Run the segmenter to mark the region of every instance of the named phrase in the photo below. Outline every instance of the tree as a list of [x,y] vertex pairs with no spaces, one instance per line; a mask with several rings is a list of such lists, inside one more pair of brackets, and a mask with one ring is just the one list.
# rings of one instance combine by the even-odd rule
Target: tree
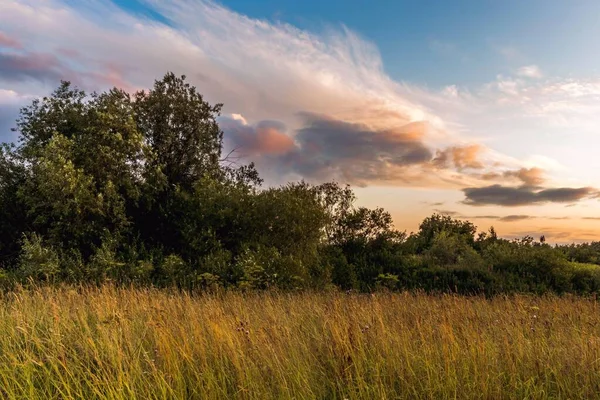
[[19,145],[13,152],[15,162],[27,171],[28,177],[19,188],[18,194],[29,215],[33,220],[33,227],[45,237],[53,247],[67,249],[78,249],[86,259],[91,256],[107,236],[121,237],[126,234],[131,222],[126,214],[126,207],[138,200],[143,179],[143,168],[149,154],[142,135],[135,124],[133,104],[129,95],[121,90],[115,89],[99,95],[95,93],[88,96],[84,91],[72,87],[69,82],[64,82],[48,97],[33,101],[30,106],[23,108],[16,129],[20,133]]
[[22,201],[26,206],[28,214],[33,220],[33,225],[38,232],[48,239],[51,246],[66,249],[78,248],[86,258],[92,255],[94,248],[100,247],[104,235],[108,233],[118,235],[127,227],[128,223],[125,213],[123,198],[118,193],[112,181],[108,181],[104,186],[98,187],[95,178],[73,162],[74,142],[57,133],[37,158],[31,161],[31,177],[20,188],[18,193]]
[[15,264],[19,255],[20,243],[23,232],[30,230],[31,226],[31,219],[28,217],[26,207],[20,200],[18,194],[19,188],[26,182],[27,176],[27,172],[25,168],[15,160],[14,148],[11,145],[0,145],[0,267],[7,267]]
[[179,187],[184,190],[191,191],[196,182],[204,176],[217,174],[220,169],[220,163],[223,133],[216,122],[222,108],[222,104],[210,105],[194,87],[185,81],[185,76],[178,77],[171,73],[167,73],[162,80],[156,81],[152,90],[139,92],[135,94],[134,111],[135,121],[147,144],[152,150],[154,157],[147,162],[150,170],[159,169],[165,177],[169,188]]
[[325,242],[329,244],[339,244],[339,241],[343,235],[341,232],[343,221],[353,210],[356,197],[349,185],[341,186],[335,182],[331,182],[322,184],[316,187],[317,197],[326,214],[327,220],[326,224],[323,230],[324,238]]
[[[208,105],[194,87],[170,72],[148,92],[138,92],[133,97],[118,88],[102,93],[89,95],[65,81],[49,96],[33,102],[22,110],[16,128],[20,136],[17,148],[4,148],[0,161],[4,167],[0,178],[3,212],[15,207],[22,209],[32,223],[26,229],[39,233],[49,245],[62,250],[73,249],[82,254],[85,262],[101,247],[104,240],[122,240],[129,245],[137,241],[144,247],[182,251],[179,228],[186,216],[176,213],[189,209],[198,186],[211,179],[221,182],[231,182],[247,188],[259,184],[260,180],[252,165],[235,168],[220,165],[222,134],[216,122],[221,105]],[[16,238],[26,227],[19,227],[10,241],[1,247],[14,249]],[[14,224],[9,225],[7,218],[2,229],[8,231]]]
[[439,214],[435,214],[423,220],[419,227],[419,230],[416,236],[417,247],[416,249],[417,253],[421,253],[430,248],[434,242],[435,237],[442,232],[446,232],[449,235],[454,235],[461,240],[465,241],[469,246],[473,246],[476,228],[471,222],[454,219],[449,216],[444,216]]
[[[136,126],[143,136],[144,144],[149,148],[145,162],[144,183],[142,187],[142,196],[139,206],[130,211],[142,242],[168,253],[178,253],[188,247],[192,226],[196,233],[206,232],[193,241],[197,245],[208,232],[225,229],[211,226],[210,219],[205,212],[200,220],[186,221],[186,215],[198,215],[192,207],[211,208],[218,214],[223,214],[209,204],[203,204],[202,194],[208,194],[202,187],[223,189],[227,191],[236,186],[243,192],[260,185],[261,181],[252,164],[233,168],[221,158],[223,134],[216,121],[222,105],[210,105],[194,87],[185,81],[185,76],[178,77],[168,72],[162,80],[157,80],[151,90],[138,92],[134,97],[133,113]],[[215,247],[214,241],[208,247]]]

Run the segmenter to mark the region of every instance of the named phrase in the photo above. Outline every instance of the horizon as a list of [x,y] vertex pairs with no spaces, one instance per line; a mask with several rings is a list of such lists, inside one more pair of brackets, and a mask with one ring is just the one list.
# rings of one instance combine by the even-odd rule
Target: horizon
[[396,227],[414,232],[422,219],[434,213],[471,220],[482,231],[493,225],[501,237],[545,236],[549,243],[593,241],[600,237],[599,160],[595,153],[600,125],[600,78],[594,40],[600,29],[592,18],[600,13],[600,3],[586,0],[570,6],[556,1],[507,2],[485,6],[475,1],[414,3],[316,2],[227,0],[222,2],[177,0],[166,3],[150,0],[89,1],[82,3],[68,0],[1,2],[0,14],[0,143],[17,139],[10,131],[21,107],[55,89],[63,78],[88,91],[100,91],[115,86],[131,91],[147,89],[167,71],[186,75],[210,103],[225,103],[219,123],[224,133],[225,152],[235,149],[243,161],[253,161],[269,186],[300,178],[314,183],[333,180],[353,185],[360,205],[383,207],[392,214]]

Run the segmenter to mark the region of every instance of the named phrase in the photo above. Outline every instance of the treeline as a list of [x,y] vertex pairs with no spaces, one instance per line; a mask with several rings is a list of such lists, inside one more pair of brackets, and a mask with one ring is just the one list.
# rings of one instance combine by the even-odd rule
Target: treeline
[[179,287],[185,289],[222,287],[235,288],[324,289],[334,287],[364,291],[412,289],[466,293],[553,292],[597,293],[600,287],[600,243],[554,247],[529,238],[511,241],[498,238],[494,230],[477,234],[474,224],[437,214],[425,219],[417,232],[409,235],[393,229],[391,215],[384,210],[357,207],[352,189],[333,182],[314,186],[303,182],[272,188],[261,188],[262,180],[252,164],[240,166],[222,154],[223,133],[216,122],[222,105],[211,105],[183,78],[169,73],[150,90],[131,95],[119,89],[88,95],[64,81],[52,94],[22,109],[15,130],[20,137],[17,143],[3,145],[0,154],[0,267],[5,285],[20,281],[144,284]]

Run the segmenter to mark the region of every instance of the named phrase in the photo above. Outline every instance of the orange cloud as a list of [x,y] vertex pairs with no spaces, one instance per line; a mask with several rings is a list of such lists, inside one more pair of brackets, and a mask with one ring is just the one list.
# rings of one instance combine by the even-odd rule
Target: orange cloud
[[294,149],[295,145],[293,140],[290,136],[286,134],[286,127],[282,123],[275,121],[263,121],[253,125],[247,124],[243,117],[238,116],[233,118],[224,117],[220,119],[219,123],[222,129],[226,132],[225,139],[227,147],[240,153],[245,156],[257,156],[282,155],[288,153]]
[[534,186],[542,184],[545,180],[543,176],[544,172],[542,169],[535,167],[527,169],[528,168],[522,168],[516,171],[508,171],[503,174],[506,176],[514,176],[521,180],[524,184]]
[[491,172],[480,175],[481,178],[485,180],[495,180],[503,178],[514,178],[520,180],[524,184],[528,186],[539,186],[545,182],[544,173],[543,169],[536,167],[531,168],[523,168],[516,170],[511,170],[500,173],[495,172]]
[[479,145],[473,144],[475,145],[463,146],[465,147],[457,146],[451,147],[444,150],[438,150],[433,163],[439,167],[448,167],[452,164],[459,169],[471,168],[472,169],[480,169],[484,168],[483,163],[478,159],[483,147]]
[[283,154],[288,152],[294,148],[294,142],[289,136],[272,126],[259,127],[256,130],[256,138],[254,150],[270,154]]

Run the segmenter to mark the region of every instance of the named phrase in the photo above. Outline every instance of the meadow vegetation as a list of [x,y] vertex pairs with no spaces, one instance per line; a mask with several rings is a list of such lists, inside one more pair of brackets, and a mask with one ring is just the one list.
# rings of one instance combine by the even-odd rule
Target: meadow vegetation
[[48,399],[55,398],[114,399],[403,399],[413,398],[500,399],[595,398],[600,390],[600,306],[595,300],[572,296],[544,296],[518,295],[489,298],[442,294],[404,293],[348,294],[344,292],[232,292],[193,294],[160,289],[131,289],[106,285],[98,288],[66,286],[15,290],[0,297],[0,396],[4,399]]

